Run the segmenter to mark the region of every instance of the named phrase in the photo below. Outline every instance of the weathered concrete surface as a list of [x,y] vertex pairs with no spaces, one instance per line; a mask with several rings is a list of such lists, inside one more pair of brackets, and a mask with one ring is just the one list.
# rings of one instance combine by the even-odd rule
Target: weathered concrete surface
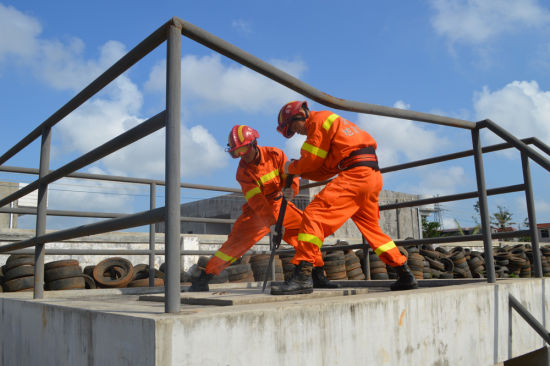
[[[32,293],[0,294],[0,359],[3,365],[202,365],[492,365],[543,347],[543,340],[513,311],[509,317],[508,294],[513,294],[544,325],[549,324],[547,299],[550,283],[545,279],[514,279],[491,284],[476,284],[423,289],[398,293],[376,291],[352,296],[313,298],[298,298],[280,302],[221,306],[182,305],[180,314],[164,314],[164,303],[137,300],[149,289],[94,290],[46,292],[46,299],[32,300]],[[213,285],[214,291],[221,291],[225,286]]]

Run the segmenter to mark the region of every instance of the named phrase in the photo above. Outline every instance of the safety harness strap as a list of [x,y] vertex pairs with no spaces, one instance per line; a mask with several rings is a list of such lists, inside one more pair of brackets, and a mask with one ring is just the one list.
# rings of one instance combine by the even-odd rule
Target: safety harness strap
[[371,147],[365,147],[354,151],[347,157],[341,160],[337,167],[341,170],[348,170],[354,168],[358,166],[367,166],[372,168],[376,170],[379,170],[378,162],[374,147],[370,146]]

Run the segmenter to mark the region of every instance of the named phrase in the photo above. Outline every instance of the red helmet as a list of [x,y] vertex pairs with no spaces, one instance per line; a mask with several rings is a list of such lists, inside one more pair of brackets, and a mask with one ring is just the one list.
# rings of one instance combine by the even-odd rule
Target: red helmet
[[293,136],[294,132],[289,131],[290,125],[296,115],[299,114],[301,108],[303,107],[307,108],[307,101],[294,101],[286,104],[282,107],[279,113],[278,118],[278,122],[277,131],[281,133],[284,137],[289,138]]
[[255,144],[257,138],[259,138],[259,133],[254,129],[248,126],[244,125],[235,125],[231,130],[228,139],[228,145],[226,151],[234,158],[242,157],[247,153],[252,145]]

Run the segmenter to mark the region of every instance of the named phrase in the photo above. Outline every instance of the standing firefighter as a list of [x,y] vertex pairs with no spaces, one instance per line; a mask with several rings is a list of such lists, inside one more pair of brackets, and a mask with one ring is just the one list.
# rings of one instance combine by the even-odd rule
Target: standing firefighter
[[[298,235],[298,244],[295,257],[291,260],[297,266],[293,277],[280,286],[272,287],[271,291],[272,295],[311,293],[313,289],[311,276],[314,259],[318,256],[325,237],[333,233],[351,217],[374,251],[383,262],[395,268],[398,274],[398,280],[391,286],[391,290],[402,290],[418,288],[417,282],[406,264],[406,259],[399,251],[392,239],[382,231],[379,225],[379,210],[378,199],[382,186],[382,177],[379,171],[375,150],[377,146],[376,142],[369,134],[343,118],[329,111],[309,111],[306,101],[296,101],[284,105],[279,114],[277,130],[286,138],[290,138],[296,133],[307,136],[306,142],[301,146],[301,159],[285,163],[284,172],[315,181],[323,181],[335,176],[305,209],[301,226]],[[285,197],[291,197],[293,192],[284,190]]]
[[[272,147],[262,147],[257,145],[258,132],[249,126],[243,125],[235,125],[229,134],[227,151],[234,158],[241,158],[236,176],[247,202],[242,207],[242,213],[235,223],[228,239],[209,261],[205,268],[201,268],[192,274],[190,291],[209,291],[209,280],[243,255],[259,240],[270,232],[270,227],[276,223],[281,205],[282,189],[285,185],[287,175],[283,173],[284,165],[288,160],[282,150]],[[302,219],[302,212],[293,203],[288,202],[283,223],[284,231],[283,239],[292,246],[297,247],[297,235]],[[312,262],[318,267],[315,280],[315,287],[337,287],[325,278],[322,258],[320,254],[312,258]],[[298,192],[298,179],[296,176],[290,189],[294,194]]]

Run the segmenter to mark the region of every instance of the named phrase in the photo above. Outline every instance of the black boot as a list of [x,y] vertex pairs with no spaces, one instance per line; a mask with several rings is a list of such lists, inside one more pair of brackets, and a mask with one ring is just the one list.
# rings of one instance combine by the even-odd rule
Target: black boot
[[197,268],[197,270],[192,273],[191,278],[191,282],[192,284],[189,289],[189,292],[205,292],[209,291],[209,282],[213,276],[212,274],[208,274],[202,269]]
[[313,267],[312,275],[313,283],[313,287],[316,288],[339,288],[342,287],[338,284],[332,282],[325,277],[325,275],[324,266],[322,267]]
[[295,269],[293,277],[280,286],[275,286],[271,287],[271,295],[283,295],[304,294],[308,294],[313,292],[312,269],[313,265],[309,262],[301,261],[299,265]]
[[406,263],[401,266],[394,268],[397,273],[398,277],[397,281],[391,285],[391,290],[394,291],[416,289],[418,288],[418,284],[414,276]]

